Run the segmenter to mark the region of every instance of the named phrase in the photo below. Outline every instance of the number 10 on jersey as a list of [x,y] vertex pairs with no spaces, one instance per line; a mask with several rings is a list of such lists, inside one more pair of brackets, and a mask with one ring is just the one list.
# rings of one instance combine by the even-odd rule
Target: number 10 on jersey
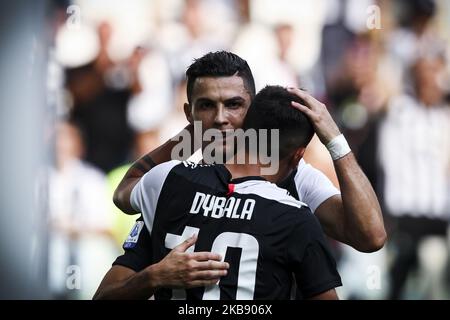
[[[243,233],[223,232],[216,237],[211,245],[211,252],[218,254],[225,258],[228,248],[240,248],[242,251],[239,263],[237,282],[236,300],[252,300],[254,296],[256,277],[256,272],[259,250],[259,244],[255,237],[251,235]],[[186,226],[181,235],[167,233],[165,240],[165,246],[169,249],[173,249],[194,234],[199,234],[200,229],[194,227]],[[204,300],[220,300],[220,280],[217,284],[206,287],[202,298]],[[175,289],[172,294],[172,299],[186,299],[186,294],[185,290]],[[195,252],[195,245],[186,250],[189,252]]]

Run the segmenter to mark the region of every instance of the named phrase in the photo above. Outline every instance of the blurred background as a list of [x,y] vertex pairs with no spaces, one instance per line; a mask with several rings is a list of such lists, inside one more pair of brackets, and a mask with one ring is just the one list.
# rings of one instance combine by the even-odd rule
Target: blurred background
[[[382,204],[389,241],[381,251],[371,254],[363,254],[330,239],[344,284],[338,293],[342,299],[450,299],[449,237],[450,195],[450,2],[445,0],[139,0],[22,1],[1,2],[0,103],[0,209],[1,299],[91,299],[105,272],[122,251],[121,246],[135,220],[117,210],[111,200],[113,191],[131,163],[181,130],[187,123],[182,112],[185,95],[185,69],[197,58],[210,51],[231,50],[247,60],[254,74],[258,90],[267,84],[301,86],[325,103],[348,140],[362,167],[372,183]],[[314,138],[305,159],[325,173],[338,186],[331,159],[324,147]]]

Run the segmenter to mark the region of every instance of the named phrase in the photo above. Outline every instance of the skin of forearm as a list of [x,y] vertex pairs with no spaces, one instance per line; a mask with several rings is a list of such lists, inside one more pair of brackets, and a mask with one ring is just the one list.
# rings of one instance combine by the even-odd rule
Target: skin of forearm
[[380,249],[384,244],[386,240],[386,234],[381,209],[376,195],[368,179],[361,169],[352,152],[341,159],[334,161],[334,164],[341,189],[341,193],[343,206],[343,227],[347,241],[345,241],[361,251],[368,252],[372,252]]
[[119,281],[113,281],[98,290],[93,298],[95,300],[126,300],[124,299],[135,300],[149,299],[154,294],[157,289],[156,280],[152,277],[151,266],[135,274],[126,279]]
[[323,293],[310,298],[307,299],[309,300],[339,300],[339,298],[334,288]]
[[[153,160],[156,165],[172,160],[171,154],[173,149],[177,144],[181,142],[177,137],[181,135],[183,131],[187,131],[190,137],[192,138],[190,142],[191,146],[191,153],[183,155],[183,160],[185,160],[191,156],[195,152],[194,147],[194,125],[189,124],[173,138],[168,140],[164,144],[147,154]],[[149,170],[148,168],[146,172]]]
[[[154,166],[171,160],[172,149],[180,142],[171,139],[159,147],[145,155],[133,163],[119,184],[114,193],[113,200],[116,206],[124,212],[129,214],[133,214],[137,213],[131,206],[129,202],[131,191],[140,178]],[[183,130],[187,130],[193,136],[193,125],[189,125]],[[191,155],[189,154],[184,156],[187,158]],[[193,148],[193,140],[191,144]]]
[[131,205],[130,200],[130,196],[132,191],[134,187],[139,181],[140,177],[138,178],[128,177],[124,177],[116,189],[113,196],[113,201],[116,206],[122,211],[127,214],[134,214],[138,213]]

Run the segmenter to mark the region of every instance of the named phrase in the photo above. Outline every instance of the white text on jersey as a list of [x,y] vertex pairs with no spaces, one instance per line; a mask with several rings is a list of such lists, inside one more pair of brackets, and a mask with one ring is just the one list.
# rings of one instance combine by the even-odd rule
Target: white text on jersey
[[251,220],[255,204],[255,199],[248,199],[244,200],[233,197],[218,197],[213,195],[197,192],[194,198],[190,211],[191,214],[198,214],[202,209],[204,217],[220,218],[225,217],[233,219],[244,219]]

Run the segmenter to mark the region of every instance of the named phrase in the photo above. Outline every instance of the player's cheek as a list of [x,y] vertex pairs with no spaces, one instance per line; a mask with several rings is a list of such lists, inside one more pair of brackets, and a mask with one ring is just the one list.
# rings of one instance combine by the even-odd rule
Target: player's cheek
[[210,112],[202,111],[198,111],[194,116],[194,121],[200,121],[202,124],[203,133],[207,130],[211,128],[213,128],[214,120],[214,115]]
[[241,110],[236,110],[230,117],[231,121],[230,121],[235,129],[238,129],[242,127],[246,113],[247,110],[245,109],[239,109]]

